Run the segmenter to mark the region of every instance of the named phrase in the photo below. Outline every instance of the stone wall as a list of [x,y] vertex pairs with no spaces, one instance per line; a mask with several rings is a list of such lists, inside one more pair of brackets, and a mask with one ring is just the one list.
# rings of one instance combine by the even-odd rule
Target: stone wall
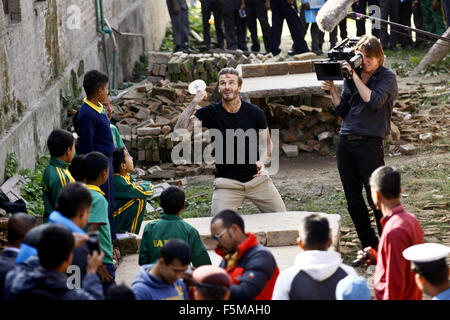
[[[82,96],[82,80],[84,72],[93,69],[105,70],[102,37],[96,30],[96,20],[95,1],[75,0],[58,1],[58,0],[33,1],[27,0],[14,0],[20,7],[20,17],[12,22],[0,13],[0,183],[4,180],[5,161],[7,153],[15,152],[21,168],[34,168],[36,159],[44,153],[47,136],[55,128],[61,126],[65,113],[61,99],[61,89],[68,96]],[[161,0],[122,0],[120,1],[104,1],[104,15],[113,27],[123,33],[133,33],[142,34],[144,38],[115,35],[118,46],[118,60],[117,83],[131,77],[134,63],[144,51],[157,50],[161,44],[169,18],[165,1]],[[112,66],[112,40],[108,41],[110,65]]]

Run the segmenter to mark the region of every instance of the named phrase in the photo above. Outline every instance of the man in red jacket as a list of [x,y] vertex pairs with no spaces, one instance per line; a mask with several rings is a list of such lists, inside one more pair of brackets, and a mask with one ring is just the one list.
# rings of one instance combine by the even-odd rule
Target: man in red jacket
[[272,254],[267,248],[258,243],[255,235],[249,232],[245,234],[244,222],[241,216],[234,211],[230,210],[222,210],[213,217],[210,227],[213,240],[217,241],[216,253],[223,257],[220,267],[224,268],[228,273],[232,280],[232,285],[230,289],[230,300],[270,300],[271,298],[275,282],[279,274],[279,270]]
[[[411,269],[411,263],[403,257],[402,252],[407,248],[414,245],[423,243],[423,231],[418,221],[415,216],[405,211],[400,202],[401,188],[399,172],[392,167],[382,166],[375,170],[370,177],[370,184],[373,202],[383,215],[381,222],[383,229],[378,248],[378,253],[370,247],[365,248],[366,255],[365,259],[368,264],[376,263],[374,278],[375,299],[379,300],[422,300],[422,293],[415,283],[414,274]],[[363,259],[363,252],[360,250],[358,258]]]

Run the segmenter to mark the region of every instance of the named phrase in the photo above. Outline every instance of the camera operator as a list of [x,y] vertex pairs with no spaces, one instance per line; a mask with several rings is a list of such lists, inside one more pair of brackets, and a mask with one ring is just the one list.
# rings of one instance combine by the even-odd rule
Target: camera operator
[[380,211],[376,209],[371,198],[369,178],[373,171],[384,164],[383,140],[390,132],[390,121],[394,100],[398,92],[396,76],[391,70],[383,66],[384,60],[384,53],[377,37],[364,35],[354,48],[363,54],[364,58],[360,70],[353,70],[347,61],[342,63],[342,71],[347,74],[343,88],[343,92],[340,97],[332,81],[325,81],[322,88],[331,93],[334,109],[342,118],[339,143],[336,156],[339,173],[346,197],[349,213],[352,219],[363,248],[370,246],[376,250],[378,244],[378,239],[371,224],[368,210],[362,194],[362,187],[364,186],[369,204],[374,213],[379,235],[381,235],[382,228],[380,222],[382,215]]

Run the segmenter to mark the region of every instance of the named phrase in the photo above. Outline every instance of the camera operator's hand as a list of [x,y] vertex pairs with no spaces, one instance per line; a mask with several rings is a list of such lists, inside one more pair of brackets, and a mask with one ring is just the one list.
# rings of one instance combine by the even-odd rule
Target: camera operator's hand
[[329,91],[327,92],[333,93],[333,92],[337,93],[337,91],[333,81],[329,80],[325,80],[327,81],[322,82],[322,89],[325,91]]
[[346,73],[351,73],[353,69],[352,68],[348,62],[344,60],[344,61],[341,62],[341,70]]
[[327,93],[331,94],[332,100],[332,102],[335,107],[339,105],[341,101],[340,97],[335,86],[333,81],[329,80],[325,80],[327,81],[322,82],[322,89]]
[[102,250],[100,254],[98,251],[93,251],[93,253],[92,255],[88,255],[88,260],[87,273],[96,273],[100,266],[103,266],[102,263],[104,257],[104,253]]
[[374,265],[376,264],[377,258],[377,253],[374,249],[370,247],[366,247],[363,251],[359,250],[357,254],[357,259],[362,260],[365,262],[367,266]]

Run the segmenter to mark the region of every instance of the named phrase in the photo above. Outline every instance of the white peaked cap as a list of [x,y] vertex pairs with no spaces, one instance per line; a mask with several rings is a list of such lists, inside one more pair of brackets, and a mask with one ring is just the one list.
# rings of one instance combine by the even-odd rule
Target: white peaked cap
[[421,263],[431,262],[439,260],[447,257],[450,253],[450,247],[441,244],[435,243],[423,243],[425,244],[420,244],[412,246],[404,250],[403,253],[404,258],[411,261]]

